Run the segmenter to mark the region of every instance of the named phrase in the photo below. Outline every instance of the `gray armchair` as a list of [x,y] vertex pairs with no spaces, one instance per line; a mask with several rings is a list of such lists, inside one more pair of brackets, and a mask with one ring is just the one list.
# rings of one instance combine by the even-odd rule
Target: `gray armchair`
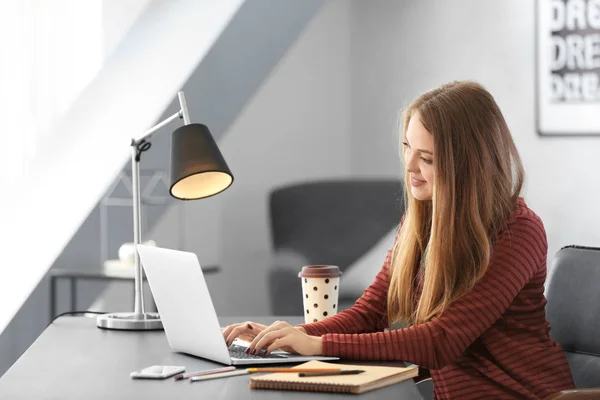
[[546,308],[547,318],[552,328],[550,332],[553,339],[562,346],[568,360],[577,390],[568,390],[552,395],[546,399],[600,399],[600,248],[596,248],[577,246],[567,246],[558,251],[548,279],[546,294],[548,301]]
[[[270,194],[270,219],[273,249],[273,264],[268,274],[272,315],[303,315],[301,285],[297,275],[303,265],[318,264],[337,265],[343,271],[373,246],[398,223],[403,213],[403,183],[399,180],[365,180],[347,179],[304,183],[278,188]],[[343,291],[343,275],[342,278],[339,310],[352,305],[362,292],[350,293]]]
[[[548,396],[545,400],[583,400],[600,399],[600,248],[595,248],[576,246],[567,246],[558,251],[548,277],[546,295],[548,302],[546,306],[547,318],[551,326],[550,336],[562,346],[570,366],[577,390],[565,390]],[[430,379],[418,383],[419,390],[424,399],[431,399],[433,395],[433,386]]]

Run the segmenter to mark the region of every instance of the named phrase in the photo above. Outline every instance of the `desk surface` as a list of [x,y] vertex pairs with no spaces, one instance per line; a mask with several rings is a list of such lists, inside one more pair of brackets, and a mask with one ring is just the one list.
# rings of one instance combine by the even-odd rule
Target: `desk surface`
[[[194,383],[186,381],[175,381],[171,378],[164,380],[134,380],[129,377],[129,372],[151,365],[185,365],[188,372],[221,366],[206,360],[171,351],[163,331],[137,332],[103,330],[96,327],[95,318],[75,317],[61,317],[48,327],[17,362],[0,378],[0,398],[17,399],[160,399],[168,398],[187,399],[209,398],[214,399],[304,399],[310,395],[311,399],[330,399],[332,394],[320,393],[261,390],[251,390],[248,386],[249,376],[241,376]],[[421,399],[416,386],[411,380],[360,395],[360,399]],[[221,325],[225,325],[249,319],[250,318],[220,318]],[[251,319],[265,323],[274,322],[272,317],[256,317]],[[300,323],[302,318],[287,318],[292,323]],[[336,397],[356,398],[356,395],[336,395]]]

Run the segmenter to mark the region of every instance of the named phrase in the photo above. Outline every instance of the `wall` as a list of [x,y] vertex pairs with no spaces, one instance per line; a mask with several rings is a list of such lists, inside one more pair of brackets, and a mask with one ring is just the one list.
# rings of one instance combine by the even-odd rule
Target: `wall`
[[390,157],[381,155],[389,154],[390,130],[397,117],[397,111],[419,94],[444,82],[459,79],[474,79],[484,84],[497,100],[511,129],[525,166],[527,178],[524,194],[527,202],[543,219],[548,234],[550,259],[560,247],[571,244],[600,245],[600,215],[597,211],[600,194],[600,179],[596,178],[600,167],[600,138],[550,138],[537,136],[535,125],[535,2],[519,0],[483,1],[474,0],[446,1],[442,0],[396,1],[352,2],[352,170],[353,174],[396,174],[398,164]]
[[149,4],[150,0],[128,0],[127,2],[112,0],[102,0],[102,14],[103,36],[103,48],[105,56],[110,55],[126,36],[128,32],[136,20],[142,13],[145,7]]
[[[197,253],[202,264],[220,263],[222,272],[207,277],[217,312],[223,315],[268,314],[266,274],[269,265],[270,243],[267,209],[268,194],[274,187],[291,182],[349,176],[350,84],[349,2],[337,0],[327,3],[309,24],[266,81],[250,100],[218,144],[235,177],[233,185],[226,191],[213,198],[181,204],[174,204],[174,208],[185,207],[186,250]],[[169,229],[159,223],[152,236],[158,239]],[[172,210],[164,217],[163,224],[171,224],[178,212]]]

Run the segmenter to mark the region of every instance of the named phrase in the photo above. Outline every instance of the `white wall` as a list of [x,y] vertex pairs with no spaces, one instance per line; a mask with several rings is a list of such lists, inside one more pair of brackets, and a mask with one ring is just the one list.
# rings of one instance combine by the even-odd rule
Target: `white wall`
[[[349,2],[337,0],[325,4],[247,105],[218,144],[234,175],[234,183],[228,190],[212,198],[174,205],[185,208],[185,248],[198,254],[201,264],[219,263],[223,269],[219,274],[206,276],[218,312],[223,315],[264,314],[268,312],[266,275],[271,247],[267,209],[269,192],[277,186],[291,182],[350,176],[350,83]],[[177,211],[171,210],[156,228],[153,235],[159,243],[170,219],[177,218]]]
[[118,0],[102,0],[102,17],[103,39],[103,47],[104,55],[107,56],[111,54],[126,36],[136,20],[142,13],[145,7],[149,4],[150,0],[129,0],[125,2]]
[[[52,137],[39,141],[43,150],[28,165],[21,179],[9,191],[17,195],[0,197],[0,242],[5,244],[0,272],[11,279],[0,279],[0,333],[4,329],[41,280],[127,160],[130,150],[123,143],[129,144],[132,132],[144,132],[169,104],[172,94],[181,88],[195,68],[208,52],[243,2],[239,0],[212,2],[187,0],[175,2],[154,1],[144,12],[141,21],[106,62],[96,78],[86,87],[62,120],[56,127]],[[149,82],[153,82],[153,97],[145,94]],[[15,268],[11,266],[23,264],[26,259],[26,268]],[[145,41],[153,42],[151,47],[140,45]],[[127,93],[122,96],[113,96],[118,92]],[[35,243],[35,252],[30,250]]]
[[497,100],[511,129],[525,166],[527,177],[525,196],[527,202],[543,219],[548,234],[550,259],[560,247],[570,244],[600,245],[600,213],[598,207],[600,196],[600,156],[600,138],[551,138],[537,136],[535,125],[535,2],[531,0],[456,0],[451,2],[442,0],[396,1],[375,0],[367,2],[352,2],[352,174],[374,174],[395,175],[398,163],[389,156],[390,129],[397,117],[397,110],[406,105],[419,94],[442,83],[457,79],[474,79],[484,84]]

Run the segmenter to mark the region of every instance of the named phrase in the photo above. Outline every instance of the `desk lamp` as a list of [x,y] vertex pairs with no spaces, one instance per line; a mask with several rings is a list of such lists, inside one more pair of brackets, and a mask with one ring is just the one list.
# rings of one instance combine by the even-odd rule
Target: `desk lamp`
[[[184,125],[173,132],[171,138],[171,148],[170,195],[181,200],[191,200],[205,198],[220,193],[229,187],[233,181],[233,177],[208,128],[204,125],[190,123],[184,92],[179,92],[178,96],[181,109],[175,114],[146,131],[140,139],[132,139],[131,146],[134,245],[141,244],[141,205],[139,175],[139,164],[142,153],[151,147],[150,138],[156,131],[178,118],[183,119]],[[97,326],[101,328],[121,330],[157,330],[162,329],[162,323],[160,317],[157,313],[146,313],[144,309],[142,269],[139,256],[136,250],[135,254],[134,273],[135,295],[133,313],[115,313],[103,314],[97,318]]]

